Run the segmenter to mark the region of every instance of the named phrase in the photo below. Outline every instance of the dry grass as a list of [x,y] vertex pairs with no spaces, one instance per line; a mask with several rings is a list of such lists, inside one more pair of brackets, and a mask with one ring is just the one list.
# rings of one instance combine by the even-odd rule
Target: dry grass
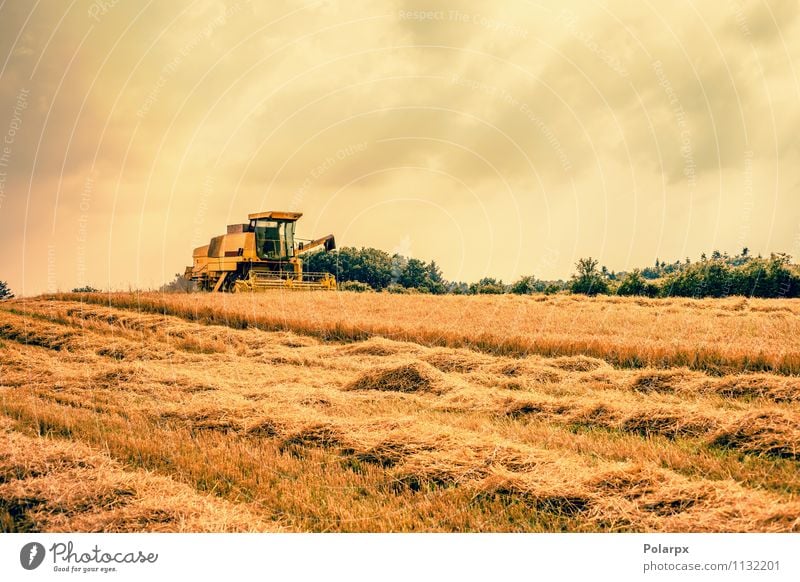
[[374,336],[432,346],[463,347],[498,355],[591,356],[621,367],[685,367],[717,374],[753,371],[800,375],[800,300],[730,299],[649,299],[625,297],[539,296],[447,296],[339,293],[298,293],[277,291],[273,293],[231,295],[134,293],[53,296],[60,299],[81,299],[144,312],[176,315],[185,319],[237,328],[257,327],[266,331],[288,330],[327,340],[360,341]]
[[[113,295],[114,308],[60,299],[5,302],[0,309],[0,422],[5,444],[0,447],[0,526],[4,531],[603,531],[800,531],[800,409],[800,383],[777,363],[790,361],[796,341],[794,319],[762,329],[754,324],[775,315],[772,305],[796,309],[793,302],[752,302],[733,309],[729,302],[671,302],[514,298],[455,298],[366,296],[270,293],[256,297],[142,296],[143,313],[132,309],[137,297]],[[686,322],[717,337],[714,366],[683,361],[672,338],[644,341],[643,318],[657,316]],[[572,318],[583,318],[588,329],[594,325],[597,350],[545,350],[539,337],[559,337],[566,346]],[[486,308],[501,322],[509,310],[539,318],[540,333],[522,319],[484,328]],[[676,327],[682,350],[700,354],[709,339]],[[636,364],[612,354],[639,341],[646,348]],[[412,328],[406,311],[425,305],[426,315]],[[725,334],[750,329],[738,347]],[[457,307],[461,303],[459,326],[444,323]],[[629,326],[614,335],[604,317]],[[768,365],[746,372],[756,353]],[[346,324],[338,310],[359,305]],[[463,347],[470,332],[479,351]],[[708,317],[727,329],[704,328]],[[427,330],[435,325],[442,327],[434,338]],[[281,309],[267,309],[270,297]],[[660,359],[644,365],[658,351]]]

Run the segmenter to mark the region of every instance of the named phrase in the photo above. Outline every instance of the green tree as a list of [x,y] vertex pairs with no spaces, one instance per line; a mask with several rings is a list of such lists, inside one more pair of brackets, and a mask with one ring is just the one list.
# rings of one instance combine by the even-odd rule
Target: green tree
[[388,286],[391,282],[392,276],[392,260],[389,254],[384,251],[372,248],[362,248],[357,254],[355,265],[355,271],[353,279],[359,281],[366,283],[376,290],[381,290]]
[[447,292],[447,282],[444,278],[438,265],[432,260],[428,266],[428,287],[431,293],[438,294],[443,294]]
[[701,297],[722,297],[733,295],[768,298],[791,297],[800,296],[800,275],[791,264],[791,256],[782,253],[772,254],[768,260],[761,257],[749,258],[745,263],[735,258],[726,258],[720,253],[719,258],[692,264],[669,276],[662,287],[663,294],[671,296]]
[[622,280],[617,290],[617,294],[625,296],[640,296],[645,295],[652,296],[653,292],[657,287],[646,280],[637,268],[632,272],[627,274]]
[[589,295],[604,294],[609,294],[608,282],[597,269],[599,261],[590,257],[579,259],[576,264],[577,274],[573,275],[570,285],[571,292]]
[[791,266],[789,256],[784,254],[772,254],[769,259],[759,258],[753,259],[733,270],[732,293],[748,296],[772,298],[785,297],[797,297],[800,293],[800,276]]
[[382,290],[392,283],[393,271],[396,267],[391,256],[384,251],[372,248],[343,247],[337,251],[331,252],[319,252],[306,256],[304,260],[304,270],[308,272],[326,272],[334,275],[338,282],[357,281],[365,283],[375,290]]
[[413,258],[407,260],[398,282],[403,286],[407,288],[415,288],[425,292],[429,291],[428,287],[429,275],[428,265],[423,261]]
[[523,276],[509,287],[511,293],[522,295],[535,293],[537,289],[537,283],[535,277],[531,275],[532,276]]
[[723,297],[729,295],[730,267],[722,260],[713,260],[705,267],[704,278],[705,295],[713,297]]
[[5,281],[0,281],[0,300],[5,300],[14,298],[14,294],[10,289]]
[[428,264],[421,260],[413,258],[407,259],[401,257],[401,261],[394,262],[401,265],[400,275],[396,281],[403,287],[417,290],[424,293],[443,294],[447,292],[447,284],[442,275],[441,271],[435,261]]

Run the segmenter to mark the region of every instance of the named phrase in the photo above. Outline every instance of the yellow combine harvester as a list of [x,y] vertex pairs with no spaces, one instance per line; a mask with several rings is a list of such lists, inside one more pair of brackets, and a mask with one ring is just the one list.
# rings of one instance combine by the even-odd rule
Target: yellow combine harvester
[[323,246],[326,252],[336,248],[333,235],[310,241],[296,240],[294,235],[296,222],[303,214],[296,212],[268,211],[248,215],[249,223],[228,225],[227,234],[213,237],[209,244],[195,249],[193,253],[193,266],[187,267],[183,277],[188,280],[195,281],[200,289],[212,291],[257,291],[274,288],[335,290],[336,286],[335,278],[327,273],[304,273],[301,255]]

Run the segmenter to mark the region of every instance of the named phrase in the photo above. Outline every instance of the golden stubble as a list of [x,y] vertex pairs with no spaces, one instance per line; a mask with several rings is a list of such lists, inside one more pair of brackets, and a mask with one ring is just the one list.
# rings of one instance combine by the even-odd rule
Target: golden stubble
[[[479,298],[306,293],[249,296],[128,294],[66,297],[6,302],[0,310],[0,408],[7,439],[0,468],[4,530],[157,531],[786,531],[800,528],[799,419],[800,381],[780,364],[791,361],[797,301],[668,301],[526,297]],[[170,500],[163,514],[147,513],[161,496]],[[26,462],[20,448],[35,450],[41,464]],[[635,362],[618,354],[639,346],[642,355]]]

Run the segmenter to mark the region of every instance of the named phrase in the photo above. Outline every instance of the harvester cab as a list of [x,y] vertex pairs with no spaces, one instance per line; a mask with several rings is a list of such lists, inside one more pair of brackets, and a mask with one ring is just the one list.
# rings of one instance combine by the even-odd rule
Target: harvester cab
[[326,252],[335,249],[335,241],[332,235],[309,241],[300,240],[295,238],[295,226],[302,213],[294,212],[268,211],[248,215],[249,223],[228,225],[226,234],[212,238],[209,244],[195,249],[193,255],[193,265],[186,268],[184,278],[195,281],[200,289],[214,291],[256,291],[274,288],[332,290],[336,288],[335,278],[327,273],[304,273],[302,255],[316,249],[323,248]]

